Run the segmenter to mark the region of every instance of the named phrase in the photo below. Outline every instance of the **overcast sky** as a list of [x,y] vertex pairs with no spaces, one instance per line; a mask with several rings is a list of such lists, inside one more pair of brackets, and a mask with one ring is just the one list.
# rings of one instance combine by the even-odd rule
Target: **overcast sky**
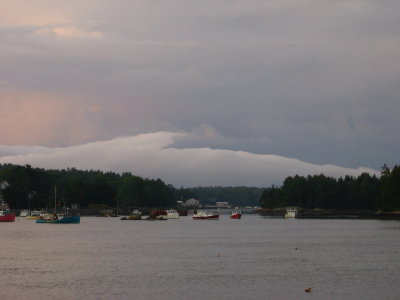
[[291,175],[324,173],[333,176],[356,175],[364,171],[376,174],[385,163],[391,166],[400,163],[400,1],[394,0],[229,0],[212,1],[174,0],[115,0],[69,0],[1,0],[0,5],[0,163],[9,162],[48,168],[72,167],[132,172],[140,176],[160,178],[176,186],[221,185],[279,185],[284,177]]

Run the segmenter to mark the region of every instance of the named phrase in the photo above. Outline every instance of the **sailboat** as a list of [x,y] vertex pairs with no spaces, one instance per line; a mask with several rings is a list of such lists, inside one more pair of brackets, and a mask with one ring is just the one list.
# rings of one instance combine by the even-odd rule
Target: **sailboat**
[[57,202],[56,198],[57,194],[56,187],[55,188],[55,211],[53,214],[49,214],[46,218],[43,218],[36,220],[36,223],[41,223],[62,224],[75,224],[80,223],[80,216],[78,215],[69,215],[60,213],[56,214],[57,206]]

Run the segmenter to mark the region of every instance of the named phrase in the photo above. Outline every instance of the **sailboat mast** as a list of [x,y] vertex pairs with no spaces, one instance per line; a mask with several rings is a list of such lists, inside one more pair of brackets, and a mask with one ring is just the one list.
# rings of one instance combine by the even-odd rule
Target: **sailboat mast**
[[56,214],[57,204],[57,198],[56,200],[57,194],[57,188],[56,185],[54,190],[55,194],[55,198],[54,196],[55,200],[55,212]]

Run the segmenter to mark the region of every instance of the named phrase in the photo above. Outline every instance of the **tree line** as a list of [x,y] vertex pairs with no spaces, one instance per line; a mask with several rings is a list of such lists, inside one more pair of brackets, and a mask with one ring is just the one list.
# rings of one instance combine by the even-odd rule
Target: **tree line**
[[121,208],[134,207],[173,207],[176,202],[177,194],[174,188],[159,179],[147,179],[128,173],[117,174],[113,172],[91,171],[78,170],[74,168],[59,170],[47,170],[39,168],[33,168],[29,165],[23,166],[8,164],[0,165],[0,182],[7,182],[8,186],[1,191],[4,200],[12,209],[41,208],[54,207],[55,197],[59,206],[69,206],[74,203],[82,207],[117,207]]
[[233,206],[260,206],[264,208],[277,208],[289,206],[297,206],[305,208],[338,209],[365,209],[400,210],[400,166],[395,166],[391,169],[385,165],[379,177],[364,173],[357,177],[347,176],[337,179],[323,175],[305,176],[291,176],[286,178],[281,187],[274,186],[267,188],[245,187],[198,187],[177,189],[159,179],[148,179],[128,173],[119,173],[88,170],[79,170],[72,168],[57,170],[47,170],[40,168],[34,168],[29,165],[22,166],[9,164],[0,164],[0,183],[6,181],[10,184],[1,191],[4,199],[13,209],[38,208],[47,208],[54,207],[55,193],[55,186],[59,205],[70,206],[73,202],[83,208],[90,207],[116,207],[120,208],[139,207],[174,207],[177,200],[198,199],[202,205],[215,205],[215,202],[228,202]]
[[272,186],[263,191],[260,198],[260,203],[261,207],[270,209],[291,206],[295,206],[310,209],[320,208],[321,209],[367,209],[392,211],[400,209],[400,166],[394,166],[391,170],[388,166],[384,165],[380,177],[364,173],[357,177],[347,176],[336,179],[323,175],[305,176],[291,176],[286,178],[281,187]]
[[106,172],[90,170],[79,170],[72,168],[57,170],[47,170],[40,168],[34,168],[29,165],[24,166],[9,164],[0,164],[0,182],[7,181],[10,185],[2,191],[5,200],[13,209],[26,209],[54,207],[56,187],[57,201],[59,206],[70,206],[73,202],[84,208],[116,207],[120,208],[139,207],[175,207],[178,200],[186,201],[191,198],[198,199],[202,205],[215,205],[216,201],[227,202],[235,206],[255,206],[259,204],[259,199],[263,189],[247,187],[217,187],[181,188],[177,189],[159,179],[148,179],[128,173],[119,174],[112,172]]

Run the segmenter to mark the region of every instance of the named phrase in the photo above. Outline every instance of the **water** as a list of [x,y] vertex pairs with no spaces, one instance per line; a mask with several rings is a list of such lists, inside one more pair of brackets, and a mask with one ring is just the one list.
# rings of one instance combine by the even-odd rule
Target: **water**
[[[189,217],[165,221],[121,221],[117,218],[82,217],[81,224],[36,224],[31,220],[18,217],[15,223],[0,223],[1,246],[0,251],[0,299],[7,299],[161,299],[385,299],[399,299],[400,295],[400,222],[368,220],[292,220],[265,218],[255,215],[244,215],[243,220],[231,220],[225,215],[219,221],[205,220],[193,220]],[[312,293],[304,293],[306,287],[312,287]]]

